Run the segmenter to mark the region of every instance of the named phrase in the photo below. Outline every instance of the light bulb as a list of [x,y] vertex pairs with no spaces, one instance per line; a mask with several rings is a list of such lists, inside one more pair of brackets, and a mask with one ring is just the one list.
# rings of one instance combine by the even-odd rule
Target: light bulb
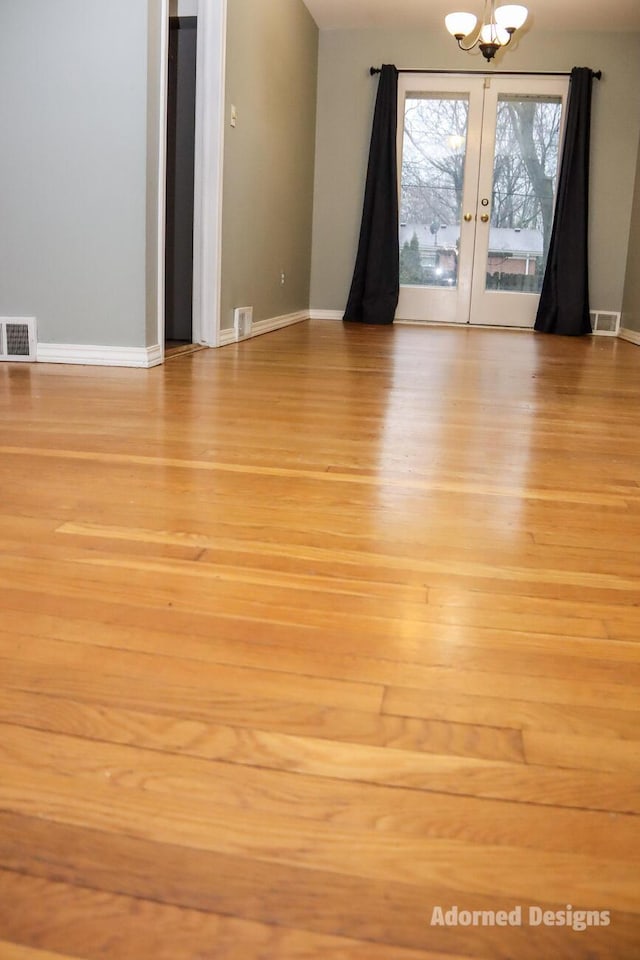
[[482,27],[480,36],[483,43],[495,43],[499,45],[504,45],[508,43],[510,38],[509,32],[503,27],[496,24],[486,24]]
[[473,14],[462,12],[456,12],[447,15],[445,18],[445,24],[448,31],[453,37],[467,37],[474,29],[477,22],[477,17]]
[[511,4],[501,6],[495,8],[495,20],[502,28],[507,29],[512,32],[520,28],[526,21],[528,14],[527,8],[521,5]]

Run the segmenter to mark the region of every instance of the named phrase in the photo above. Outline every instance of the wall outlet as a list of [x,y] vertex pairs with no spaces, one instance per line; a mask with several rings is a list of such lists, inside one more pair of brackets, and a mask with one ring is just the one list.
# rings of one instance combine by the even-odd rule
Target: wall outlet
[[284,286],[286,282],[286,276],[284,268],[281,271],[280,278],[280,282],[282,286]]
[[234,328],[236,341],[250,337],[252,332],[253,314],[253,307],[241,307],[234,310]]

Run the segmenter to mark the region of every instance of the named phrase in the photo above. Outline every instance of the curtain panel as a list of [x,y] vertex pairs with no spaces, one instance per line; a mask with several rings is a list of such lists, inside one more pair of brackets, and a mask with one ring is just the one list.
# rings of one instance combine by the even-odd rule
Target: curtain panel
[[556,207],[548,257],[535,324],[535,331],[570,336],[579,336],[591,334],[589,306],[588,245],[589,168],[591,105],[593,74],[591,68],[575,67],[571,73],[568,109],[561,169],[558,184]]
[[343,319],[368,324],[392,324],[399,296],[398,176],[397,167],[397,118],[398,72],[394,65],[382,65],[375,108],[359,242],[352,283]]

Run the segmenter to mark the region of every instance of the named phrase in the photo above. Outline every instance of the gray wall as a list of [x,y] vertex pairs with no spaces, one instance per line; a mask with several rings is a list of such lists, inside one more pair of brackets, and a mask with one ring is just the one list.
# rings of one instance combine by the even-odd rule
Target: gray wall
[[[253,306],[255,321],[309,309],[318,31],[302,0],[229,0],[228,15],[223,215],[221,328],[232,327],[234,307]],[[238,121],[235,129],[229,125],[231,103],[237,107]],[[287,276],[284,287],[279,280],[282,268]]]
[[640,143],[639,145],[634,196],[632,210],[625,286],[622,316],[622,326],[640,333]]
[[25,0],[8,2],[0,3],[0,127],[3,139],[0,160],[0,316],[37,316],[39,339],[44,342],[134,346],[147,344],[147,314],[155,308],[146,295],[147,223],[147,86],[148,8],[159,4],[159,0]]
[[[486,69],[482,58],[459,52],[444,28],[436,33],[402,30],[322,31],[320,41],[311,306],[318,309],[343,309],[349,288],[357,244],[367,158],[377,80],[369,77],[368,67],[386,62],[405,68],[456,69]],[[594,85],[592,144],[591,253],[591,302],[593,309],[621,310],[640,122],[640,34],[565,34],[541,35],[532,30],[518,41],[518,46],[504,52],[495,69],[526,71],[569,71],[574,65],[603,69],[604,79]]]

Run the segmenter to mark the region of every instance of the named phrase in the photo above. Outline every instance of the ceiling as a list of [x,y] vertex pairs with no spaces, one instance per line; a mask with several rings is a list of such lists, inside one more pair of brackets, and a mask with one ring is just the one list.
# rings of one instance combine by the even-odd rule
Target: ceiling
[[[429,29],[436,27],[444,29],[444,17],[446,13],[461,10],[472,12],[481,17],[484,0],[303,0],[320,29],[337,29],[379,27],[383,28],[414,27]],[[602,32],[625,31],[640,32],[640,0],[527,0],[521,0],[528,8],[531,27],[546,31],[571,29]]]

